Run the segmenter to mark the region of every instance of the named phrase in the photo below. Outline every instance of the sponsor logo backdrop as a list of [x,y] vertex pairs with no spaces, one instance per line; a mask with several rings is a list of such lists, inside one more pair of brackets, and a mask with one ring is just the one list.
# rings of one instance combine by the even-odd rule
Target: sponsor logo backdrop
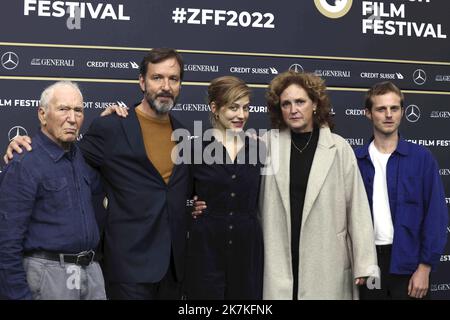
[[[0,15],[0,109],[0,151],[5,149],[10,139],[25,132],[32,135],[38,130],[37,113],[39,95],[44,87],[58,79],[71,79],[79,82],[85,98],[86,118],[83,132],[97,115],[111,103],[130,105],[140,100],[141,94],[137,84],[138,66],[148,48],[165,46],[177,48],[183,55],[186,63],[183,89],[173,114],[191,130],[195,120],[201,120],[207,128],[209,107],[206,102],[206,85],[215,77],[231,74],[242,78],[252,86],[254,91],[248,128],[269,128],[264,97],[266,85],[275,75],[288,69],[315,72],[326,80],[332,100],[337,131],[355,148],[367,142],[372,131],[364,115],[363,104],[364,91],[376,81],[391,80],[404,90],[406,98],[406,114],[400,131],[406,139],[430,148],[440,164],[440,173],[446,189],[446,202],[450,205],[450,73],[450,23],[448,16],[450,5],[445,1],[430,0],[416,1],[341,1],[315,0],[290,2],[283,5],[267,0],[230,0],[224,3],[201,0],[147,1],[89,0],[78,2],[31,0],[3,0]],[[437,271],[432,277],[431,291],[434,298],[448,299],[450,278],[450,245],[448,245]]]

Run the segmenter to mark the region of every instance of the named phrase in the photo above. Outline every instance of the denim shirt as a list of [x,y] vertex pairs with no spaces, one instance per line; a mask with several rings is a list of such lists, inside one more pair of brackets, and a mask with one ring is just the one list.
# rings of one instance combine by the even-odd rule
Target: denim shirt
[[95,249],[99,241],[99,234],[91,199],[92,191],[100,191],[100,181],[95,171],[86,164],[78,147],[74,143],[67,153],[40,131],[33,139],[33,151],[29,152],[25,151],[20,155],[16,154],[11,162],[0,175],[0,298],[17,299],[31,299],[31,293],[27,284],[25,271],[23,265],[23,254],[34,250],[61,253],[76,253],[86,250]]
[[[411,143],[400,138],[397,147],[388,160],[386,171],[386,176],[389,202],[394,229],[390,270],[394,274],[413,274],[420,263],[430,265],[434,269],[445,247],[447,239],[448,211],[445,199],[444,189],[439,173],[439,169],[436,161],[429,150],[421,146]],[[375,170],[370,157],[368,149],[371,141],[364,146],[355,150],[358,163],[365,186],[371,210],[373,206],[373,183]]]

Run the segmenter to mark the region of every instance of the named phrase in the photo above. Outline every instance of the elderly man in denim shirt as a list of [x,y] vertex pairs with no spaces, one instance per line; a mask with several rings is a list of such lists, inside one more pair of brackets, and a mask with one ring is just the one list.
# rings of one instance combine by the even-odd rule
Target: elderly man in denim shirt
[[85,162],[82,155],[75,142],[83,122],[83,97],[77,85],[71,82],[60,81],[50,86],[42,93],[38,114],[42,130],[33,138],[34,152],[25,152],[14,157],[0,177],[0,299],[105,299],[105,293],[103,277],[98,263],[94,262],[95,254],[93,250],[99,243],[99,234],[91,199],[92,190],[99,188],[99,181],[95,173]]
[[372,211],[378,260],[381,272],[381,288],[375,289],[361,288],[360,299],[415,299],[428,298],[429,288],[429,274],[439,261],[447,240],[446,230],[448,222],[448,214],[442,182],[440,178],[437,163],[428,149],[404,140],[399,136],[398,130],[404,111],[403,105],[404,97],[400,90],[391,82],[383,82],[374,85],[366,94],[366,116],[372,121],[374,136],[368,144],[356,150],[356,155]]

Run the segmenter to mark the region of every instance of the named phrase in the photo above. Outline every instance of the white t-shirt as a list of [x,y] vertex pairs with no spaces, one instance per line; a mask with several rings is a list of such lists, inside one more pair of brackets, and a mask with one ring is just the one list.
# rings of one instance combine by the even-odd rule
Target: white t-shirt
[[389,203],[386,174],[386,169],[388,160],[391,154],[380,153],[375,146],[373,140],[369,147],[369,154],[375,169],[373,185],[372,206],[374,223],[375,243],[377,245],[387,245],[392,244],[394,232],[393,225]]

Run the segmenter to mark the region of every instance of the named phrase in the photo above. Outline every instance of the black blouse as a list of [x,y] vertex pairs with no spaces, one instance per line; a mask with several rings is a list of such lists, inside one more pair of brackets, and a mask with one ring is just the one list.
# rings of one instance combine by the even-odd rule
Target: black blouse
[[290,185],[291,229],[291,243],[292,265],[294,284],[293,299],[297,301],[299,255],[299,243],[301,228],[302,214],[307,187],[309,175],[312,163],[317,145],[319,136],[319,128],[314,128],[313,132],[299,133],[291,132],[291,146],[290,169]]
[[214,159],[221,160],[211,164],[202,163],[191,166],[194,184],[193,192],[201,200],[206,201],[207,207],[199,218],[191,220],[187,259],[187,277],[185,286],[188,299],[229,299],[238,300],[243,299],[250,300],[261,299],[262,291],[263,244],[261,227],[257,218],[261,163],[257,158],[258,141],[251,138],[245,138],[245,144],[239,152],[235,160],[231,161],[224,146],[219,142],[215,140],[203,143],[203,153],[210,154]]
[[[200,199],[207,202],[207,208],[203,214],[237,213],[242,212],[254,214],[257,209],[259,188],[261,163],[258,158],[258,149],[259,143],[251,138],[245,137],[245,143],[232,162],[224,146],[218,141],[214,139],[210,142],[204,142],[203,152],[209,154],[216,159],[222,158],[222,163],[213,163],[208,165],[204,163],[193,165],[194,193]],[[215,151],[221,152],[218,156]]]

